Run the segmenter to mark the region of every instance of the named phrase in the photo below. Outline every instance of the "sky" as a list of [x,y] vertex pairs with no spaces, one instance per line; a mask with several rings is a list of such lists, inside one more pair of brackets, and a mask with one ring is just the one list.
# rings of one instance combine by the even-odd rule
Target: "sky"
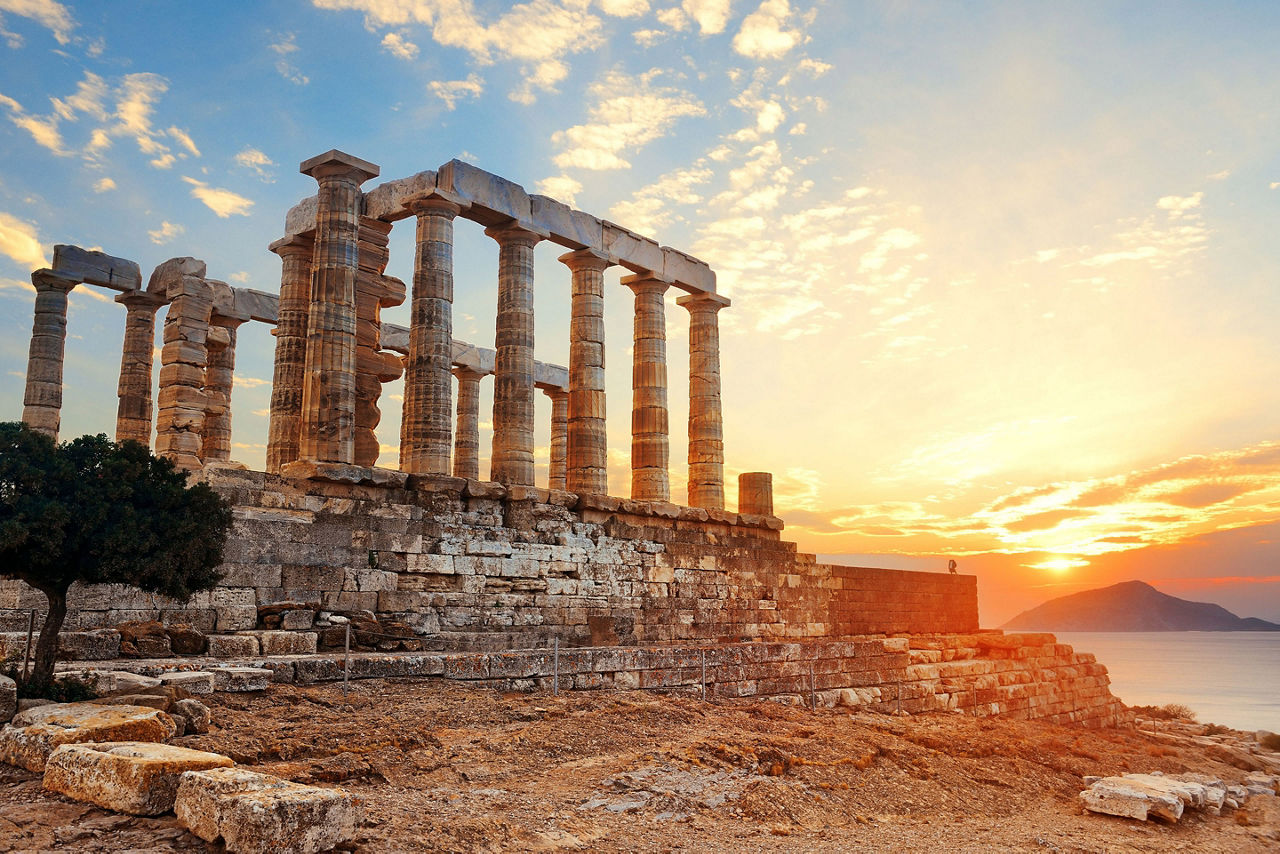
[[[1280,6],[1273,3],[838,2],[831,0],[282,0],[268,3],[0,1],[0,419],[20,419],[31,318],[30,270],[49,265],[56,242],[100,249],[151,269],[170,256],[203,258],[212,279],[277,293],[281,262],[265,247],[282,234],[285,211],[316,188],[297,164],[335,147],[381,166],[380,183],[461,159],[708,261],[733,305],[720,313],[727,480],[731,506],[739,472],[772,471],[777,511],[800,548],[838,562],[941,571],[949,558],[979,578],[981,622],[992,627],[1050,597],[1137,578],[1173,594],[1280,622],[1280,77]],[[124,312],[107,291],[81,286],[70,295],[62,437],[113,432]],[[628,494],[631,298],[614,267],[605,275],[611,493]],[[263,324],[241,327],[233,405],[233,458],[263,467],[274,338]],[[493,346],[497,249],[476,223],[458,221],[455,248],[455,337]],[[536,358],[568,363],[569,273],[546,242],[536,249]],[[685,496],[688,318],[667,298],[673,498]],[[383,389],[380,463],[395,466],[403,382]],[[408,221],[393,230],[388,274],[412,280],[414,230]],[[538,396],[538,460],[545,473],[551,402]],[[482,472],[487,470],[487,418],[482,417]],[[407,325],[407,305],[383,315]]]

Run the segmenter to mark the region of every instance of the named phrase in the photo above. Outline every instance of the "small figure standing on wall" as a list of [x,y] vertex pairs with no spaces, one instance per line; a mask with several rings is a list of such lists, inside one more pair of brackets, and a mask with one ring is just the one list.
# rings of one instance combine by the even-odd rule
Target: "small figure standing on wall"
[[951,574],[957,574],[957,562],[953,559],[948,560],[948,569]]

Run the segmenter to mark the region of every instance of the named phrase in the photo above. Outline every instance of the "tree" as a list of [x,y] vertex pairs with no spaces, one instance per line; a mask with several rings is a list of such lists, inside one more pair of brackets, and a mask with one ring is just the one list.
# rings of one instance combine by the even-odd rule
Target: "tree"
[[66,616],[67,592],[73,583],[122,583],[185,602],[197,591],[212,589],[221,578],[217,571],[231,519],[230,505],[206,484],[187,485],[186,474],[133,440],[116,445],[103,435],[86,436],[60,444],[20,423],[0,423],[0,577],[19,579],[44,593],[50,606],[40,633],[27,692],[42,695],[51,685],[59,632]]

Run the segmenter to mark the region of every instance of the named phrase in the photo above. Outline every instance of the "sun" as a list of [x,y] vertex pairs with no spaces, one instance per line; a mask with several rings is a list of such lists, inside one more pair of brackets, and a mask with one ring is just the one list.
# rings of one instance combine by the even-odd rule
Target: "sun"
[[1047,570],[1057,574],[1062,574],[1072,569],[1088,565],[1089,561],[1080,558],[1064,557],[1055,557],[1029,566],[1029,568]]

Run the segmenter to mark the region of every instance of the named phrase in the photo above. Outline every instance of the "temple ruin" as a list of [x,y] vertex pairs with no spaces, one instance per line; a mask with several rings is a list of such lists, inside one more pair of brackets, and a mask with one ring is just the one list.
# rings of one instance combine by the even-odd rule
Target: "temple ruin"
[[[122,587],[73,588],[67,628],[93,634],[132,619],[188,624],[209,636],[208,654],[255,662],[283,679],[333,678],[333,661],[323,657],[331,614],[366,622],[359,647],[385,653],[362,661],[365,675],[442,675],[535,688],[568,674],[570,688],[689,686],[696,659],[722,695],[811,695],[812,700],[909,711],[941,708],[1109,725],[1123,715],[1100,665],[1045,636],[979,634],[975,577],[822,564],[782,539],[767,472],[741,474],[736,511],[725,507],[718,315],[731,301],[716,292],[716,274],[696,258],[460,161],[362,190],[379,167],[337,150],[302,162],[319,189],[287,212],[284,234],[269,247],[283,262],[279,296],[210,279],[204,261],[176,257],[157,266],[144,288],[137,263],[74,247],[56,246],[52,269],[33,272],[36,297],[23,417],[30,426],[56,437],[60,420],[67,293],[82,283],[112,289],[127,312],[120,376],[116,439],[152,443],[155,450],[232,500],[236,517],[219,588],[181,604]],[[634,293],[630,497],[611,496],[607,476],[604,273],[610,265],[626,268],[622,283]],[[265,472],[229,464],[237,329],[249,321],[272,325],[276,343]],[[491,351],[453,338],[453,228],[457,217],[479,222],[498,247],[495,349]],[[572,278],[568,368],[537,362],[533,334],[534,246],[543,240],[559,245]],[[689,324],[688,494],[683,504],[671,497],[665,295],[673,287]],[[405,377],[398,469],[377,467],[381,386]],[[416,224],[412,286],[386,275],[390,229],[411,216]],[[534,483],[534,401],[539,389],[552,400],[549,481]],[[0,630],[12,631],[43,598],[18,583],[0,582]],[[493,381],[491,468],[481,480],[479,383]],[[152,400],[155,321],[165,305],[157,399]],[[380,312],[409,299],[409,328],[382,322]],[[551,673],[546,649],[576,651]]]

